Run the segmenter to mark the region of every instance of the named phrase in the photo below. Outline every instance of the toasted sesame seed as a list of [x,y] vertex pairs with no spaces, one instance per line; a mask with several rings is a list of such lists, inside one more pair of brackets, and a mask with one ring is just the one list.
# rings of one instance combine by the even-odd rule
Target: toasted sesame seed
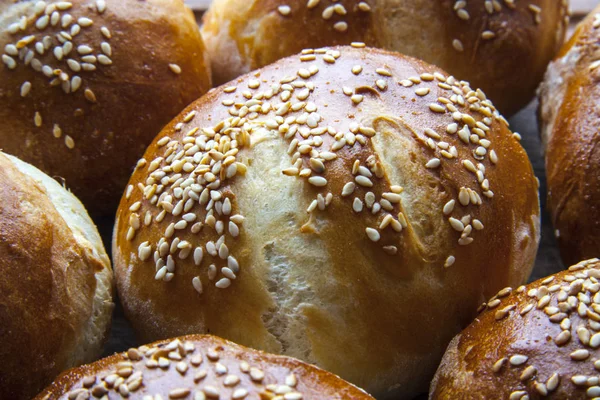
[[91,89],[85,89],[84,93],[85,99],[92,103],[96,103],[97,101],[96,97],[94,93]]
[[495,362],[492,368],[493,372],[498,373],[502,368],[506,362],[508,360],[505,357],[500,359]]
[[420,96],[425,96],[430,93],[430,89],[428,88],[417,88],[416,90],[415,88],[415,93]]
[[34,117],[34,123],[36,127],[41,127],[43,122],[42,117],[40,113],[36,111]]

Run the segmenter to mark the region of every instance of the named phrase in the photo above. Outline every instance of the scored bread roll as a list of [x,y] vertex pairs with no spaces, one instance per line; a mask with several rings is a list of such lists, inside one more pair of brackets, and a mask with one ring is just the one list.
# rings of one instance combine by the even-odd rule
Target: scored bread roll
[[214,336],[202,335],[191,335],[142,346],[63,373],[54,383],[37,396],[34,400],[65,399],[101,398],[154,399],[266,399],[281,400],[344,399],[369,400],[373,398],[361,390],[330,373],[292,358],[274,355],[244,347]]
[[365,48],[343,47],[308,51],[315,59],[299,55],[287,58],[214,90],[189,106],[159,134],[138,164],[118,210],[113,242],[113,256],[118,288],[127,316],[144,341],[190,333],[212,333],[261,350],[293,356],[326,368],[377,396],[398,394],[405,398],[426,388],[449,339],[470,322],[478,305],[501,287],[526,281],[531,270],[539,239],[539,206],[536,181],[524,150],[485,95],[426,63],[395,53]]
[[34,167],[15,158],[0,152],[0,292],[0,355],[2,362],[0,369],[0,399],[28,400],[65,369],[93,360],[100,355],[109,326],[113,307],[112,299],[113,281],[110,263],[97,230],[81,203],[55,181]]
[[210,88],[210,74],[203,44],[192,12],[184,6],[183,0],[157,0],[135,1],[106,0],[28,1],[1,1],[0,6],[0,102],[0,142],[4,151],[34,165],[53,177],[62,178],[93,214],[112,215],[137,159],[156,134],[184,107]]
[[548,64],[563,42],[568,22],[568,0],[562,0],[472,1],[390,0],[280,0],[264,2],[237,0],[214,0],[203,19],[202,34],[211,57],[214,80],[219,84],[284,57],[300,52],[304,48],[349,44],[354,41],[365,42],[368,46],[397,51],[439,66],[458,78],[467,80],[475,87],[481,88],[505,115],[515,113],[531,100]]
[[564,46],[556,60],[550,64],[544,81],[540,88],[540,120],[543,140],[546,151],[546,163],[548,187],[548,204],[557,240],[564,262],[569,264],[600,255],[600,134],[600,112],[597,104],[600,97],[600,88],[597,84],[600,80],[600,47],[597,43],[600,39],[600,5],[579,25],[570,41]]
[[600,338],[600,260],[594,259],[572,266],[567,270],[513,290],[505,288],[483,305],[485,309],[470,326],[452,340],[432,383],[430,394],[431,400],[454,399],[474,400],[483,398],[498,399],[583,399],[600,397],[600,385],[598,375],[600,368],[599,354]]

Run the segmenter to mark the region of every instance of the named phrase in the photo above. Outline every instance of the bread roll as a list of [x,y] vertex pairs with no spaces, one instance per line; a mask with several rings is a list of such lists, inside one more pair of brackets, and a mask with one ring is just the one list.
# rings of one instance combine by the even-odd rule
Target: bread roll
[[543,140],[546,151],[546,163],[548,187],[548,205],[563,260],[568,265],[582,260],[600,255],[600,135],[600,111],[597,104],[600,99],[600,71],[598,59],[600,58],[600,6],[578,26],[572,38],[564,47],[555,61],[550,64],[544,81],[540,89],[540,120]]
[[263,399],[284,400],[339,399],[374,400],[368,394],[334,375],[313,366],[292,358],[268,354],[241,346],[214,336],[202,335],[191,335],[130,349],[126,352],[114,355],[85,366],[73,369],[64,373],[50,386],[37,396],[34,400],[67,399],[100,398],[106,395],[111,399],[223,399]]
[[430,399],[457,399],[472,400],[485,398],[494,399],[579,399],[596,398],[600,396],[598,372],[600,365],[598,348],[600,344],[600,260],[594,259],[575,265],[564,271],[513,290],[506,288],[489,300],[484,310],[467,329],[453,339],[448,348],[431,386]]
[[378,396],[398,395],[405,399],[426,388],[448,341],[470,321],[480,303],[504,286],[525,282],[531,270],[539,239],[539,207],[536,181],[526,154],[486,96],[434,67],[412,58],[376,49],[344,47],[311,51],[287,58],[214,90],[188,107],[158,135],[138,164],[117,213],[113,249],[118,288],[127,316],[143,341],[191,333],[209,332],[252,347],[295,357],[329,370]]
[[15,158],[0,152],[0,292],[0,359],[0,398],[15,400],[31,398],[65,369],[90,361],[99,356],[109,327],[113,305],[112,299],[113,281],[111,266],[96,228],[81,203],[55,181],[34,167]]
[[568,0],[527,0],[511,1],[471,0],[434,1],[428,0],[276,0],[272,1],[214,0],[204,19],[202,34],[211,57],[214,81],[221,83],[295,53],[305,48],[349,44],[354,41],[365,42],[369,46],[392,50],[416,57],[439,66],[458,78],[470,81],[474,87],[480,87],[504,114],[513,114],[531,100],[548,63],[562,44],[568,23]]
[[28,1],[1,1],[0,8],[0,120],[0,143],[4,151],[36,166],[53,177],[62,178],[93,214],[113,214],[136,161],[156,134],[184,107],[210,88],[209,66],[194,17],[181,0],[122,1],[114,0]]

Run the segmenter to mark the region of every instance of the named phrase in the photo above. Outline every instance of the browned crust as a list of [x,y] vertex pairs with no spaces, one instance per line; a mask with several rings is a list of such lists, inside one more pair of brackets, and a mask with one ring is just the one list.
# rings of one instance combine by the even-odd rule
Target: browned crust
[[[527,395],[529,399],[582,399],[594,397],[593,393],[599,391],[597,367],[600,323],[599,293],[600,261],[596,259],[578,264],[562,272],[519,288],[508,295],[501,293],[487,302],[487,309],[480,314],[473,323],[451,342],[431,386],[430,399],[520,399]],[[528,358],[522,365],[516,362],[519,354]]]
[[559,58],[550,65],[546,81],[541,89],[542,128],[547,142],[546,159],[548,186],[548,205],[563,260],[568,264],[592,257],[597,257],[600,246],[600,137],[600,112],[596,103],[600,97],[600,73],[598,69],[590,72],[590,65],[598,59],[600,32],[600,28],[593,28],[594,19],[600,8],[596,8],[578,27],[575,35],[561,51]]
[[[10,70],[4,62],[0,64],[0,117],[3,122],[0,133],[3,150],[36,166],[53,177],[64,179],[66,184],[94,214],[112,214],[136,160],[159,130],[184,107],[210,88],[209,66],[205,58],[204,47],[192,12],[184,6],[182,0],[163,0],[133,1],[105,0],[106,10],[101,14],[96,10],[96,0],[74,0],[72,9],[61,11],[60,16],[71,15],[74,21],[67,30],[81,17],[89,17],[94,23],[73,38],[74,49],[59,62],[52,53],[57,41],[41,56],[33,49],[35,42],[28,46],[42,63],[63,70],[72,78],[80,75],[83,84],[75,93],[67,94],[58,86],[49,86],[50,78],[19,61],[16,69]],[[3,2],[0,20],[0,49],[28,34],[36,34],[36,40],[62,31],[61,23],[41,30],[34,27],[36,19],[30,17],[28,30],[12,35],[6,29],[24,14],[32,16],[35,1],[14,2]],[[104,65],[97,61],[95,71],[74,71],[66,64],[67,57],[82,61],[76,46],[85,44],[93,47],[93,54],[99,57],[102,53],[101,42],[110,43],[112,65]],[[20,96],[21,87],[27,80],[33,85],[30,93],[24,98]],[[182,73],[178,75],[169,70],[169,63],[180,65]],[[85,89],[91,90],[96,98],[95,104],[85,98]],[[53,136],[55,123],[63,130],[60,139]],[[35,127],[34,116],[38,111],[42,119],[41,127]],[[69,150],[65,141],[67,135],[74,140],[75,147]],[[110,40],[101,33],[101,27],[109,28]]]
[[[273,355],[238,345],[215,336],[203,335],[190,335],[171,340],[157,342],[105,358],[88,365],[73,369],[64,373],[50,386],[37,396],[35,400],[58,399],[67,399],[70,392],[83,388],[85,377],[96,376],[95,385],[99,385],[102,378],[117,372],[122,362],[133,362],[133,374],[139,371],[143,373],[142,386],[137,390],[132,390],[127,399],[140,399],[147,395],[160,395],[166,399],[171,391],[178,388],[192,388],[191,398],[196,391],[203,392],[208,385],[216,388],[221,398],[232,398],[235,391],[245,389],[248,394],[242,398],[254,398],[269,399],[275,397],[271,385],[275,385],[280,390],[302,394],[302,399],[374,399],[368,394],[334,375],[319,368],[292,358]],[[160,349],[177,341],[181,344],[170,350],[184,357],[182,361],[171,355],[169,368],[146,367],[149,360],[167,359],[169,351],[162,351],[146,356],[153,349]],[[263,379],[253,379],[248,371],[244,371],[243,362],[247,363],[250,368],[259,370],[265,375]],[[202,363],[197,365],[192,362],[197,355],[202,355]],[[233,376],[237,377],[239,382],[234,384],[226,383],[227,377],[231,380]],[[110,398],[123,398],[115,390],[110,393]],[[202,370],[207,372],[206,378],[198,379],[198,375]],[[187,367],[184,373],[177,371],[184,363]],[[194,345],[194,350],[188,352],[185,346]],[[216,370],[223,367],[227,368],[225,373]],[[86,386],[93,391],[93,385]],[[218,359],[211,355],[218,354]]]
[[[84,350],[75,346],[89,346],[87,357],[97,357],[103,337],[91,338],[93,342],[82,342],[82,333],[91,322],[96,284],[95,274],[109,267],[78,245],[73,233],[50,200],[43,185],[19,171],[7,157],[0,153],[0,251],[1,272],[0,277],[0,355],[3,361],[0,370],[0,399],[29,399],[50,382],[62,371],[80,360],[74,359],[73,354]],[[108,326],[98,327],[104,336]]]
[[[398,81],[434,73],[443,78],[440,70],[417,60],[381,50],[340,47],[327,50],[342,53],[334,64],[323,61],[323,54],[310,63],[301,63],[295,55],[229,83],[239,89],[227,94],[225,86],[216,89],[188,107],[158,135],[134,173],[117,214],[113,246],[117,283],[126,312],[140,338],[150,340],[196,332],[216,334],[262,350],[297,355],[383,396],[390,389],[408,397],[427,385],[448,340],[472,319],[477,305],[503,286],[523,283],[530,273],[539,237],[539,208],[536,183],[528,159],[500,116],[494,118],[487,136],[499,158],[498,164],[482,160],[495,195],[478,206],[455,206],[457,219],[471,213],[485,223],[485,229],[474,234],[474,245],[458,245],[459,236],[442,213],[443,205],[457,197],[462,186],[480,190],[478,180],[461,162],[470,158],[475,146],[467,147],[456,134],[446,134],[447,125],[455,121],[451,115],[431,112],[429,105],[451,92],[438,86],[438,78],[405,88]],[[205,244],[220,237],[207,223],[199,233],[191,233],[189,225],[174,236],[205,249],[202,264],[196,267],[192,255],[173,255],[176,267],[171,282],[155,281],[157,269],[152,257],[169,225],[182,219],[167,213],[161,223],[154,222],[159,211],[143,193],[153,193],[150,169],[167,167],[157,157],[164,155],[169,142],[175,146],[169,154],[176,154],[187,132],[216,125],[230,116],[222,101],[232,99],[240,103],[251,79],[261,80],[261,89],[314,64],[320,71],[305,81],[315,84],[315,94],[307,100],[318,104],[323,126],[330,124],[339,132],[348,132],[353,121],[378,130],[373,142],[342,148],[320,176],[327,178],[328,186],[317,189],[298,176],[282,177],[278,162],[289,158],[285,151],[292,138],[283,139],[279,133],[271,139],[283,147],[282,154],[271,153],[274,164],[260,167],[261,150],[242,148],[237,161],[254,160],[247,168],[248,180],[241,174],[223,182],[219,190],[233,203],[233,215],[243,210],[248,220],[255,214],[290,209],[285,220],[277,219],[271,230],[257,225],[254,232],[240,225],[241,235],[233,239],[225,230],[227,246],[241,266],[238,276],[226,290],[220,289],[207,276],[208,265],[227,266],[222,259],[208,256]],[[381,179],[374,177],[372,191],[378,199],[394,185],[404,184],[406,197],[388,213],[394,217],[400,211],[406,214],[407,226],[399,234],[389,227],[380,229],[381,240],[375,244],[365,235],[365,227],[379,227],[384,214],[352,211],[353,197],[341,197],[342,187],[354,177],[351,172],[355,158],[363,162],[370,157],[385,165]],[[312,293],[293,316],[276,308],[288,300],[294,301],[293,290],[271,278],[276,266],[262,258],[267,251],[282,251],[284,242],[297,239],[311,241],[303,251],[291,252],[285,262],[288,274],[298,274],[293,282],[306,283]],[[458,151],[460,159],[443,159],[439,169],[424,167],[438,150],[429,149],[424,129],[431,129]],[[285,326],[267,326],[266,319],[274,311],[300,326],[297,337],[280,339],[276,333]],[[270,190],[278,196],[273,205],[264,203],[254,184],[262,179],[280,182]],[[333,193],[331,206],[308,215],[305,211],[316,195]],[[359,86],[365,98],[358,106],[341,92],[342,85]],[[197,221],[205,221],[206,210],[196,202],[187,212],[199,215]],[[147,212],[152,216],[150,224],[131,231],[132,221],[143,221]],[[191,282],[198,275],[203,283],[203,294],[197,294]],[[386,91],[373,88],[380,77],[388,83]],[[334,143],[334,138],[326,133],[322,152]],[[415,88],[431,88],[428,96],[416,96]],[[397,254],[386,254],[381,246],[396,245]],[[150,245],[147,261],[140,261],[140,250]],[[443,268],[449,255],[457,257],[455,266]],[[393,76],[385,78],[374,71],[385,67]],[[363,72],[357,76],[350,71],[354,65],[363,65]],[[324,261],[315,267],[305,253]],[[187,123],[182,122],[193,110],[197,114]],[[358,188],[356,196],[364,196],[366,189]],[[270,101],[277,107],[280,101],[276,96]],[[410,376],[400,371],[414,367]],[[473,118],[482,119],[478,113],[472,111]],[[303,338],[310,347],[300,346]]]
[[[470,81],[474,86],[483,89],[505,115],[513,114],[531,100],[548,64],[562,44],[568,23],[566,0],[539,0],[517,1],[510,8],[506,2],[497,2],[501,9],[490,14],[482,1],[467,2],[468,20],[463,20],[455,9],[455,0],[422,1],[390,0],[349,0],[336,2],[320,1],[314,8],[308,9],[306,1],[258,1],[216,0],[204,17],[202,33],[211,54],[214,80],[218,83],[223,83],[244,73],[300,51],[304,48],[349,44],[354,41],[361,41],[370,46],[393,50],[419,58],[441,67],[456,76]],[[326,20],[322,16],[326,9],[336,4],[345,6],[346,15],[335,13]],[[336,30],[333,24],[345,22],[348,28],[343,32]],[[278,13],[278,6],[290,6],[290,15]],[[460,40],[464,49],[461,53],[453,47],[454,40]],[[483,31],[495,32],[494,39],[482,39]],[[362,4],[368,4],[371,11],[359,11]]]

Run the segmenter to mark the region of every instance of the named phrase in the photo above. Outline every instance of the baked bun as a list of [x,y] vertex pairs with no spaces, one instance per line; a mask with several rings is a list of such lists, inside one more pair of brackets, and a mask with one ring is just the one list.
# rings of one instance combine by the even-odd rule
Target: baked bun
[[274,0],[268,1],[214,0],[203,21],[202,34],[211,57],[214,81],[221,83],[290,55],[300,52],[303,48],[349,44],[354,41],[364,42],[369,46],[397,51],[439,66],[460,79],[469,80],[473,86],[481,88],[503,113],[512,115],[531,100],[548,63],[562,44],[568,23],[568,0],[534,0],[506,1],[476,0],[467,1],[449,0],[440,1],[422,0]]
[[183,0],[156,0],[134,1],[107,0],[37,1],[11,1],[0,1],[0,122],[0,143],[4,151],[36,166],[51,176],[62,178],[93,214],[113,214],[121,194],[137,160],[157,133],[188,104],[210,88],[209,68],[204,47],[192,12],[184,6]]
[[0,287],[0,359],[0,398],[15,400],[31,398],[65,369],[93,360],[99,356],[109,327],[113,305],[112,299],[113,281],[111,266],[96,228],[81,203],[55,181],[34,167],[15,158],[0,152]]
[[547,397],[553,399],[576,399],[599,398],[600,386],[598,375],[600,368],[600,291],[600,260],[593,259],[575,265],[564,271],[513,290],[505,288],[483,305],[485,309],[467,329],[453,339],[448,348],[431,386],[430,399],[539,399]]
[[65,372],[50,386],[37,396],[35,400],[61,399],[100,398],[106,395],[111,399],[149,399],[265,399],[282,400],[339,399],[374,400],[368,394],[330,373],[296,359],[269,354],[241,346],[218,337],[206,335],[191,335],[130,349],[126,352],[114,355],[84,366]]
[[600,134],[600,110],[597,105],[600,100],[600,61],[600,5],[578,27],[572,38],[564,47],[555,61],[550,64],[544,81],[540,89],[540,120],[542,136],[546,151],[546,164],[548,187],[548,205],[563,260],[568,265],[582,260],[600,255]]
[[478,306],[500,288],[525,282],[531,270],[539,239],[539,208],[536,181],[525,152],[483,93],[416,59],[376,49],[341,47],[313,50],[280,61],[216,89],[189,106],[159,134],[139,163],[117,213],[113,250],[118,288],[128,318],[143,341],[189,333],[209,332],[255,348],[296,357],[336,373],[376,396],[399,394],[406,398],[426,388],[448,341],[471,321]]

